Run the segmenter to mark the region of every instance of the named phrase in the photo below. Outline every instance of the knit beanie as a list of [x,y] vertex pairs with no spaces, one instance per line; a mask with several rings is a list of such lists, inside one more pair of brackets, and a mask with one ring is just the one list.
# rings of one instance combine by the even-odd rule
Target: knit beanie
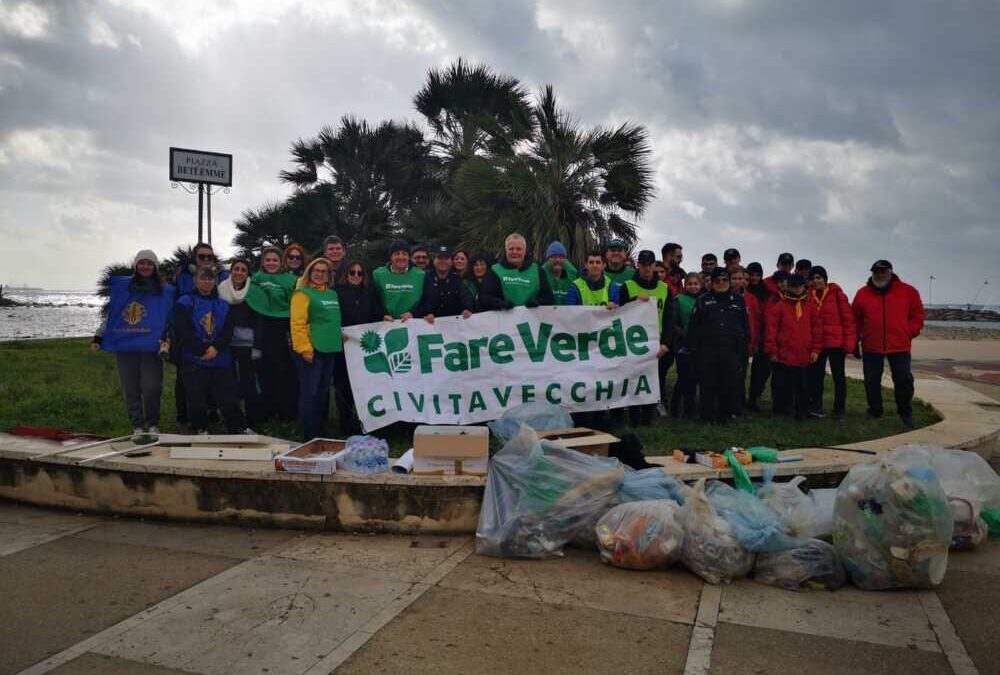
[[546,249],[545,256],[547,258],[554,256],[560,256],[567,257],[567,251],[564,245],[558,241],[552,241]]
[[152,262],[156,266],[158,266],[158,259],[155,253],[151,250],[147,249],[139,250],[135,256],[134,261],[134,265],[138,263],[139,261],[144,260]]

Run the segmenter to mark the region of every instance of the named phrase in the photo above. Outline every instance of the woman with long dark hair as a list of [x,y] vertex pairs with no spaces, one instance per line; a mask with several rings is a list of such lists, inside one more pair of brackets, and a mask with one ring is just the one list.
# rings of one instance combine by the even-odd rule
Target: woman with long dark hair
[[[346,327],[383,320],[386,313],[379,294],[371,284],[366,270],[360,261],[350,260],[341,266],[341,274],[337,281],[336,290],[340,300],[342,326]],[[362,431],[357,415],[349,377],[343,352],[337,352],[334,357],[334,379],[335,399],[342,433],[346,436],[358,434]]]

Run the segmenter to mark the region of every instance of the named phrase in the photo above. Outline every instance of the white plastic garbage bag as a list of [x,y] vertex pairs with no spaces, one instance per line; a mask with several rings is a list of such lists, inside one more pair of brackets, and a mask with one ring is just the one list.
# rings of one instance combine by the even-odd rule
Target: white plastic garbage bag
[[819,517],[813,500],[798,487],[807,479],[803,476],[798,476],[787,482],[781,483],[770,481],[765,483],[757,492],[757,497],[778,514],[779,518],[784,525],[788,534],[794,537],[811,538],[819,535]]
[[801,546],[775,553],[763,553],[758,555],[755,565],[753,575],[755,581],[792,590],[836,590],[844,585],[846,577],[840,558],[833,546],[818,539],[803,540]]

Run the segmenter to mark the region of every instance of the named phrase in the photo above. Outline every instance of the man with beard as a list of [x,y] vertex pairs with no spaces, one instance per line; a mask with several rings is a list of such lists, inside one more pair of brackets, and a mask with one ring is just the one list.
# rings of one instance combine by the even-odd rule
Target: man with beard
[[567,251],[564,245],[558,241],[553,241],[548,246],[545,253],[546,262],[541,266],[552,292],[554,305],[566,305],[566,297],[569,287],[577,277],[577,271],[575,267],[567,258]]
[[864,379],[869,417],[878,418],[883,414],[881,383],[885,361],[888,360],[892,378],[897,412],[907,427],[913,427],[912,406],[914,383],[911,367],[911,342],[922,331],[924,320],[924,308],[918,290],[904,282],[894,273],[892,264],[886,260],[878,260],[871,267],[871,276],[866,285],[856,293],[852,305],[863,362]]

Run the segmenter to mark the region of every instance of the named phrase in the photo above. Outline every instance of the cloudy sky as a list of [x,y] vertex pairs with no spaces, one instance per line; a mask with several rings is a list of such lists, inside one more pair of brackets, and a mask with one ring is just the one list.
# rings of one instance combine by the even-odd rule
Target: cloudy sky
[[657,198],[641,222],[643,244],[656,249],[670,239],[685,245],[688,267],[704,252],[735,246],[769,270],[782,249],[824,264],[850,292],[863,282],[872,260],[885,257],[926,296],[929,274],[935,274],[934,301],[968,302],[986,278],[991,284],[979,298],[1000,303],[1000,2],[851,1],[779,2],[732,0],[615,3],[575,0],[500,2],[297,2],[116,0],[68,3],[0,0],[0,281],[59,288],[90,288],[102,264],[127,258],[143,246],[164,253],[196,236],[196,198],[168,185],[167,158],[169,145],[234,153],[233,193],[214,198],[215,241],[226,252],[240,211],[287,195],[276,174],[288,165],[288,144],[349,112],[368,119],[418,119],[411,102],[428,69],[462,56],[519,78],[532,89],[552,82],[564,106],[587,125],[633,120],[648,127],[655,150]]

